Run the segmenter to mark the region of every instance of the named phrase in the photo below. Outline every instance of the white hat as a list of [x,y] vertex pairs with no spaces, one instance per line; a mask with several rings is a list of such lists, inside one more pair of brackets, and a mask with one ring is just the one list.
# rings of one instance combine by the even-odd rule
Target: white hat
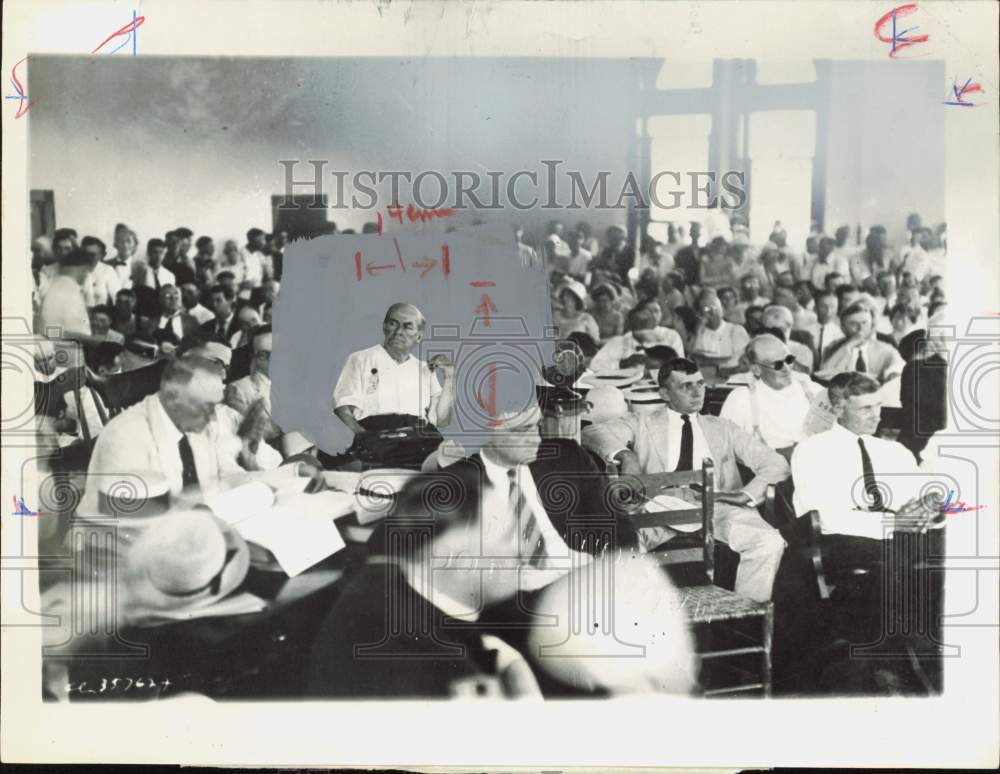
[[576,281],[569,281],[564,283],[559,287],[558,291],[560,294],[565,291],[568,291],[578,298],[578,299],[582,306],[586,304],[587,293],[586,288],[582,283]]
[[601,422],[622,417],[629,412],[622,392],[616,387],[609,385],[600,385],[591,389],[586,396],[591,408],[585,418],[592,422]]
[[203,607],[231,594],[243,581],[249,568],[249,550],[243,538],[225,522],[206,510],[173,511],[157,518],[124,553],[123,590],[133,618],[140,620],[149,617],[155,618],[157,612],[174,612]]

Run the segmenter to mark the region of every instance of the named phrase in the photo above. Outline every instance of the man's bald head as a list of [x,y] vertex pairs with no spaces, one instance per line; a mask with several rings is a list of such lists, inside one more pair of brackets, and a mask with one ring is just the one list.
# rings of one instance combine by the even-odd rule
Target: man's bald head
[[762,334],[753,338],[748,345],[746,351],[746,356],[753,375],[773,389],[780,390],[791,384],[792,374],[790,361],[794,361],[785,342],[771,334]]
[[423,331],[426,321],[422,313],[415,305],[404,302],[399,302],[391,305],[388,309],[385,316],[385,321],[387,321],[392,317],[398,313],[416,317],[418,321],[419,330]]
[[793,325],[793,317],[792,313],[787,307],[775,304],[765,307],[763,321],[765,328],[775,327],[786,332],[790,331]]

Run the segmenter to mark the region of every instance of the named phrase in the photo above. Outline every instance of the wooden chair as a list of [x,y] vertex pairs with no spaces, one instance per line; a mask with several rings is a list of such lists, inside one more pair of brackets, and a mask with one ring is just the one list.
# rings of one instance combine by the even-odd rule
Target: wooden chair
[[[684,611],[698,643],[698,654],[702,664],[702,680],[705,696],[754,691],[769,695],[771,687],[771,648],[773,632],[773,606],[771,602],[759,603],[715,585],[715,542],[713,528],[714,502],[714,463],[706,457],[700,470],[675,473],[648,474],[640,476],[641,498],[645,503],[666,489],[690,489],[692,484],[701,486],[700,503],[693,503],[690,509],[648,513],[640,510],[630,516],[635,529],[699,525],[698,532],[679,535],[656,549],[655,557],[661,565],[696,562],[702,563],[711,584],[681,588]],[[748,669],[726,664],[725,660],[745,662],[749,657],[756,661],[754,678],[747,680]],[[734,685],[718,685],[718,676],[728,673],[739,678]]]
[[115,416],[125,409],[137,403],[147,396],[156,393],[159,389],[161,376],[168,362],[168,359],[161,359],[148,366],[116,374],[98,377],[92,377],[89,384],[100,396],[111,417]]

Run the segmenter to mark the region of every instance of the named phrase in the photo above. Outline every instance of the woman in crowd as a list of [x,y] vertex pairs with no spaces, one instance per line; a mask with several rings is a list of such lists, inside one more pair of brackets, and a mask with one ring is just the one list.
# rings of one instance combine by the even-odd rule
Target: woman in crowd
[[565,338],[571,333],[579,331],[587,334],[595,339],[600,339],[600,332],[597,323],[593,317],[585,311],[586,299],[586,291],[580,283],[571,281],[560,290],[558,296],[561,307],[554,315],[554,321],[558,329],[558,338]]
[[614,307],[618,294],[613,284],[604,283],[597,286],[590,292],[594,304],[590,314],[597,324],[599,333],[598,340],[604,340],[623,334],[624,322],[624,315]]

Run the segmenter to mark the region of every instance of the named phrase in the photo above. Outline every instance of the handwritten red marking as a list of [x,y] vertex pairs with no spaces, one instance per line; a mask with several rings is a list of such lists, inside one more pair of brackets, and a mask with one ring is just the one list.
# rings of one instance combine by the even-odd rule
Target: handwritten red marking
[[[930,35],[923,35],[908,37],[904,37],[905,34],[918,28],[914,27],[900,31],[896,30],[896,21],[900,18],[917,13],[918,7],[916,3],[908,3],[892,9],[877,20],[874,26],[874,35],[880,42],[890,43],[892,47],[889,54],[889,58],[896,58],[899,51],[917,44],[926,42]],[[892,27],[891,36],[885,37],[883,33],[885,28],[891,21]]]
[[[485,402],[482,399],[481,393],[477,393],[477,401],[481,407],[492,417],[496,417],[496,364],[490,364],[487,378],[487,398]],[[502,423],[496,419],[488,420],[488,426],[493,427],[497,427]]]
[[358,281],[361,281],[363,277],[362,271],[361,258],[361,252],[359,251],[355,253],[355,262],[356,276]]
[[414,267],[422,270],[419,277],[422,279],[432,270],[437,266],[437,260],[430,258],[425,258],[415,262],[411,265]]
[[452,216],[455,212],[453,208],[439,209],[416,209],[412,203],[407,208],[406,214],[411,223],[418,222],[425,223],[434,218],[444,218]]
[[953,84],[952,91],[955,97],[954,101],[946,101],[942,104],[957,106],[976,106],[978,105],[965,99],[965,95],[976,92],[983,93],[984,91],[980,84],[972,82],[970,77],[960,89],[956,80]]
[[450,274],[451,263],[450,258],[450,250],[448,245],[444,244],[442,247],[442,269],[444,277],[448,277]]
[[483,318],[485,327],[491,327],[491,313],[496,312],[497,308],[488,294],[482,294],[479,305],[473,310]]
[[372,263],[368,263],[366,267],[367,272],[369,276],[374,276],[375,272],[384,270],[395,269],[397,265],[393,264],[383,265],[377,265]]
[[381,236],[383,231],[383,219],[380,210],[377,213],[377,232],[378,236]]
[[139,16],[132,22],[130,22],[112,34],[107,38],[97,47],[90,53],[96,53],[108,43],[116,37],[126,35],[134,32],[137,28],[143,24],[145,20],[145,16]]
[[30,108],[37,100],[29,100],[25,94],[23,85],[18,78],[16,74],[17,67],[29,57],[24,57],[12,66],[11,77],[15,85],[15,89],[17,93],[18,103],[18,109],[14,119],[18,119],[25,115]]
[[395,220],[402,225],[403,221],[404,210],[398,205],[387,207],[387,213],[389,217]]
[[398,242],[394,237],[393,239],[393,243],[398,259],[399,264],[403,272],[406,272],[406,269],[401,252]]
[[469,283],[469,285],[476,288],[489,287],[495,287],[497,283],[490,281],[474,281]]

